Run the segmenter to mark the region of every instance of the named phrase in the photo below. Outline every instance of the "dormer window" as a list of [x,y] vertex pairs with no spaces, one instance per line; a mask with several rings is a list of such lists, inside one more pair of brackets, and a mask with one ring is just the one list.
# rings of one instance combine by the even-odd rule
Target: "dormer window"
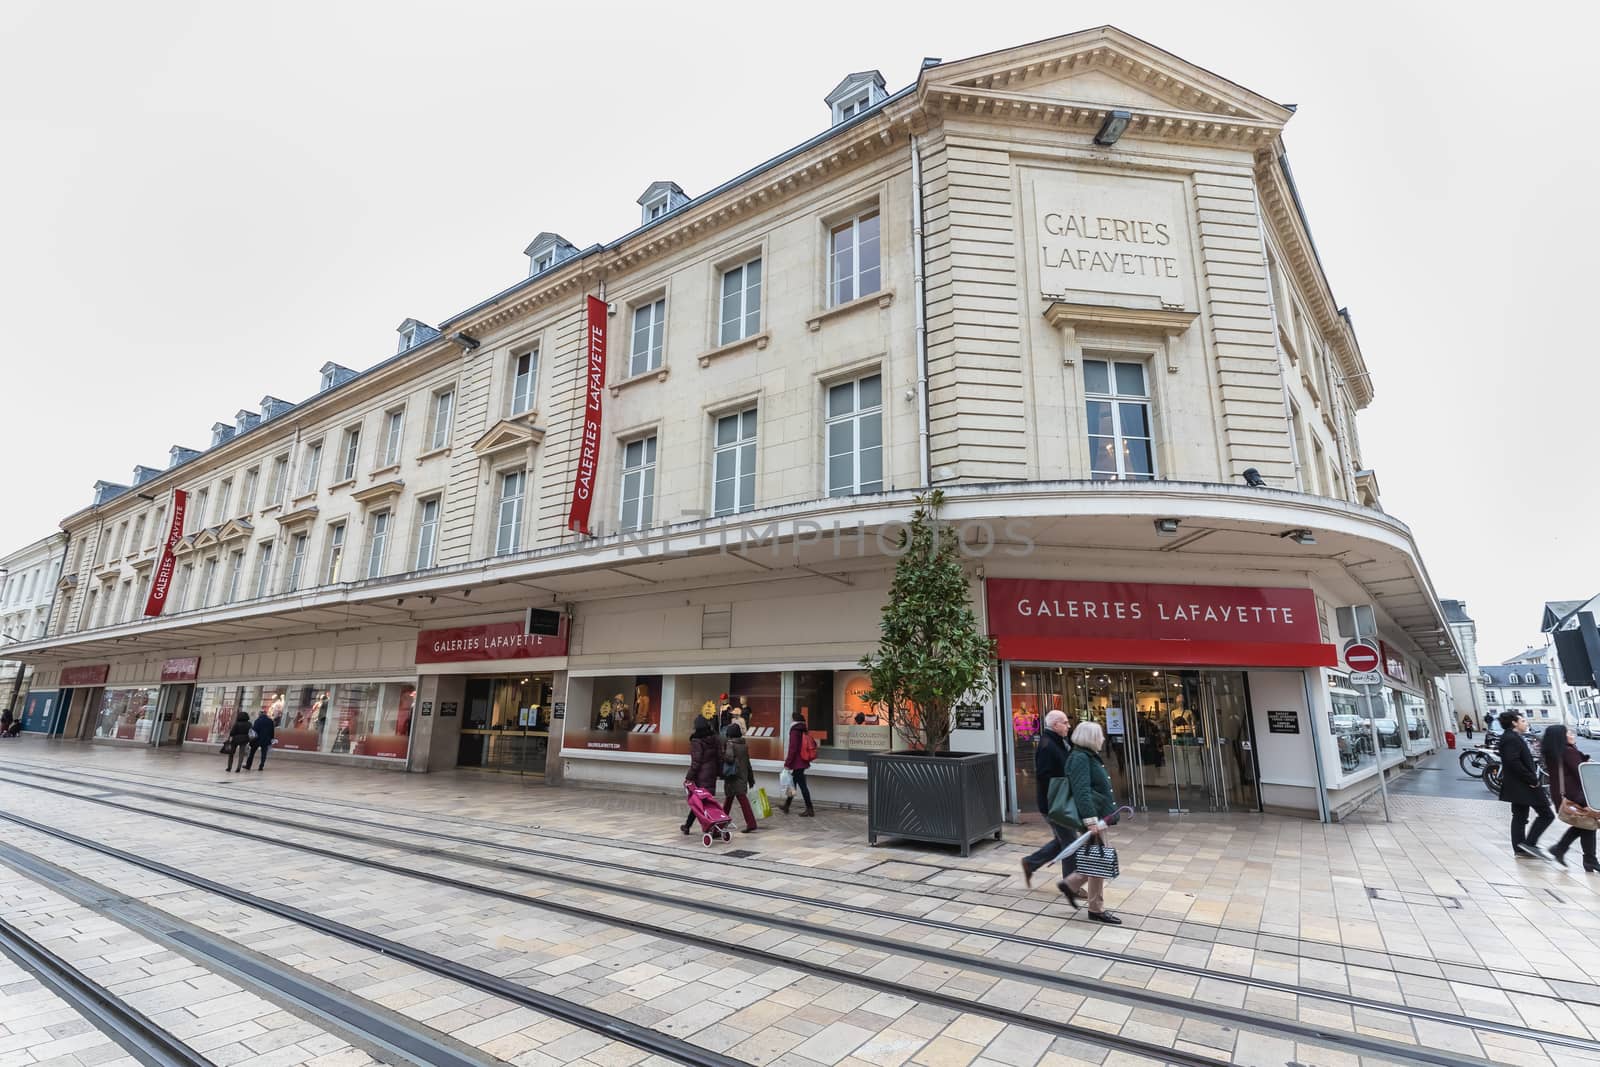
[[557,234],[549,232],[542,232],[523,250],[529,259],[529,276],[533,277],[572,257],[577,251],[573,245]]
[[673,181],[658,181],[652,183],[641,195],[636,202],[641,206],[641,225],[647,225],[688,202],[688,195]]
[[555,259],[554,251],[550,251],[533,259],[533,273],[540,273],[554,265]]
[[885,83],[880,72],[873,70],[848,74],[825,99],[832,112],[832,124],[837,125],[855,118],[869,108],[887,98]]

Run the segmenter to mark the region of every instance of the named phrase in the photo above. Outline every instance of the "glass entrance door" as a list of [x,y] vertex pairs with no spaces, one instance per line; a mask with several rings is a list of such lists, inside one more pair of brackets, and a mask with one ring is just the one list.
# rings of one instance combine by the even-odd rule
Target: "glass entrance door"
[[1007,672],[1007,699],[1012,716],[1017,811],[1025,817],[1038,810],[1033,761],[1045,715],[1052,710],[1065,711],[1074,725],[1087,719],[1100,723],[1107,735],[1103,754],[1117,800],[1142,810],[1186,813],[1260,810],[1246,678],[1243,672],[1148,669],[1113,669],[1012,665]]
[[186,724],[192,685],[166,685],[161,688],[154,724],[148,742],[155,747],[180,744]]
[[461,731],[458,764],[511,773],[542,776],[545,772],[553,686],[553,677],[545,674],[504,678],[470,679],[466,686],[464,713]]

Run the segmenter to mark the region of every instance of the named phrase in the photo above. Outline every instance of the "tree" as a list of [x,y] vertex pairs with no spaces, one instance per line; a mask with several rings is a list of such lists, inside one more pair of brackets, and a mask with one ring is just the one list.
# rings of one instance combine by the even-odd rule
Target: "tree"
[[981,631],[970,601],[967,576],[963,571],[956,532],[943,528],[938,518],[944,495],[938,489],[918,498],[908,531],[903,533],[889,599],[882,612],[879,649],[860,661],[872,684],[865,696],[871,703],[887,707],[894,730],[908,747],[932,754],[946,749],[951,734],[953,709],[959,700],[985,697],[993,688],[994,641]]

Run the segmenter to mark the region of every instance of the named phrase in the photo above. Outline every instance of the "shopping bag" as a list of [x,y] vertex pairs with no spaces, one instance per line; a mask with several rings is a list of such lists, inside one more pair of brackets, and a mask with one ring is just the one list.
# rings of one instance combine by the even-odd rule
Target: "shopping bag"
[[1080,832],[1085,828],[1073,796],[1069,778],[1063,775],[1051,780],[1048,796],[1046,817],[1050,822],[1074,833]]
[[764,788],[758,788],[756,791],[756,801],[755,808],[759,818],[764,819],[770,818],[772,813],[772,806],[769,798]]
[[792,773],[789,769],[785,768],[780,774],[778,783],[780,789],[784,792],[785,796],[792,796],[795,790]]

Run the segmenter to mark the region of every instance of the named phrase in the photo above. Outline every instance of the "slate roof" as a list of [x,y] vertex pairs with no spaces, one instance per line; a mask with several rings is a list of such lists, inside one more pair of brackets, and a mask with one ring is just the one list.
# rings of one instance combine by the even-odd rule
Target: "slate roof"
[[[1507,687],[1520,686],[1533,688],[1550,686],[1548,667],[1542,664],[1501,664],[1503,665],[1480,666],[1480,674],[1489,677],[1485,684],[1490,687]],[[1518,681],[1513,683],[1509,676],[1514,673],[1518,676]],[[1533,681],[1526,680],[1531,673],[1534,677]]]

